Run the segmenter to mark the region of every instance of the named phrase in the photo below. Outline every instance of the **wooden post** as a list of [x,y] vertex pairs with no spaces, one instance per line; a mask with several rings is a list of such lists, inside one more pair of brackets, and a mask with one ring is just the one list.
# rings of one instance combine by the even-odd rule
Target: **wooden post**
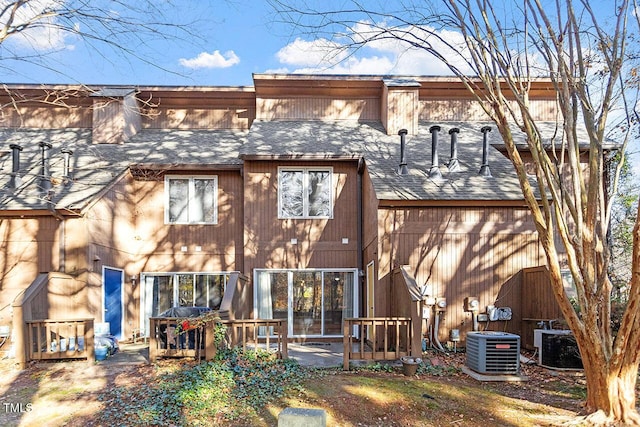
[[15,350],[16,362],[21,370],[26,369],[28,360],[28,350],[26,344],[26,328],[25,321],[23,317],[23,309],[22,305],[13,305],[13,343]]
[[281,320],[280,332],[282,345],[282,359],[287,359],[288,357],[288,324],[286,320]]
[[411,324],[411,333],[410,340],[411,346],[410,355],[413,357],[421,357],[422,355],[422,301],[416,301],[414,304],[415,309],[412,312],[410,320]]
[[155,318],[150,318],[149,345],[149,359],[150,363],[155,363],[157,356],[157,348],[158,346],[156,332],[157,327]]
[[349,371],[349,359],[351,349],[350,340],[350,330],[351,324],[349,320],[345,318],[344,322],[343,337],[343,370]]
[[85,341],[85,346],[87,357],[87,362],[92,366],[95,362],[94,334],[94,319],[88,319],[85,323],[85,329],[84,333]]
[[210,321],[203,326],[204,330],[204,349],[205,353],[204,355],[205,361],[209,361],[213,359],[217,352],[217,347],[215,343],[215,335],[216,321]]

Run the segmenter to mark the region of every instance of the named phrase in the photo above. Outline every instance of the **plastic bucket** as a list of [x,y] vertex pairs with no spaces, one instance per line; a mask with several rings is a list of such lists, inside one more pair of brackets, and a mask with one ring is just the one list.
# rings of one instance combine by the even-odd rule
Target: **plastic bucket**
[[95,347],[95,360],[98,361],[102,361],[106,359],[107,357],[108,348],[106,347]]

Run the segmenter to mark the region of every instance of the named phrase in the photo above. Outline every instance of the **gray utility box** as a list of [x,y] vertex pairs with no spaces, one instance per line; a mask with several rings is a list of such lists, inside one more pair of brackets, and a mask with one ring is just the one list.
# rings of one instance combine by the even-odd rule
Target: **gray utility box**
[[468,332],[466,338],[466,365],[473,370],[479,373],[486,374],[519,374],[520,346],[520,336],[511,333],[492,331],[486,331],[482,332]]

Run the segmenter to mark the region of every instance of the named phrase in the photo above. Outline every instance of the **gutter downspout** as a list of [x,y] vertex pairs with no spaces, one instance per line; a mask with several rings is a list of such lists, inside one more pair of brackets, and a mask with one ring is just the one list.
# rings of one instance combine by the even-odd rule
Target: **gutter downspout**
[[60,218],[59,247],[59,265],[58,267],[60,272],[66,273],[66,249],[65,251],[66,243],[66,222],[64,218]]
[[364,292],[366,284],[364,278],[363,229],[363,185],[364,163],[364,158],[360,157],[358,161],[357,172],[357,217],[358,221],[357,232],[357,258],[358,280],[360,292],[360,307],[361,313],[358,314],[360,318],[366,311],[364,295]]

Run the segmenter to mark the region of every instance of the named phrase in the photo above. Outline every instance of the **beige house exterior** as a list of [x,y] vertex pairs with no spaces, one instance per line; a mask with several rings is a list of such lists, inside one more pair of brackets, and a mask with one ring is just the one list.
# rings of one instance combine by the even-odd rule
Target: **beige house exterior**
[[[482,324],[482,328],[522,333],[534,318],[522,318],[522,272],[546,263],[511,164],[497,148],[503,143],[483,112],[454,78],[255,74],[253,87],[95,87],[8,85],[0,96],[0,237],[0,324],[16,330],[16,313],[35,284],[46,291],[33,298],[21,319],[94,318],[96,322],[109,322],[112,332],[123,340],[135,333],[148,333],[148,318],[172,306],[210,306],[232,319],[288,318],[290,338],[298,340],[340,339],[343,319],[350,317],[414,316],[426,336],[435,314],[441,317],[434,339],[445,344],[452,329],[464,334],[474,328],[473,315],[464,300],[476,297],[481,313],[489,306],[512,308],[512,320]],[[549,80],[532,81],[531,111],[553,133],[557,109],[555,92]],[[429,313],[435,300],[446,300],[446,311]],[[540,295],[542,305],[552,305],[552,296]],[[479,174],[486,158],[491,175]],[[64,94],[62,102],[51,102],[53,93]]]

